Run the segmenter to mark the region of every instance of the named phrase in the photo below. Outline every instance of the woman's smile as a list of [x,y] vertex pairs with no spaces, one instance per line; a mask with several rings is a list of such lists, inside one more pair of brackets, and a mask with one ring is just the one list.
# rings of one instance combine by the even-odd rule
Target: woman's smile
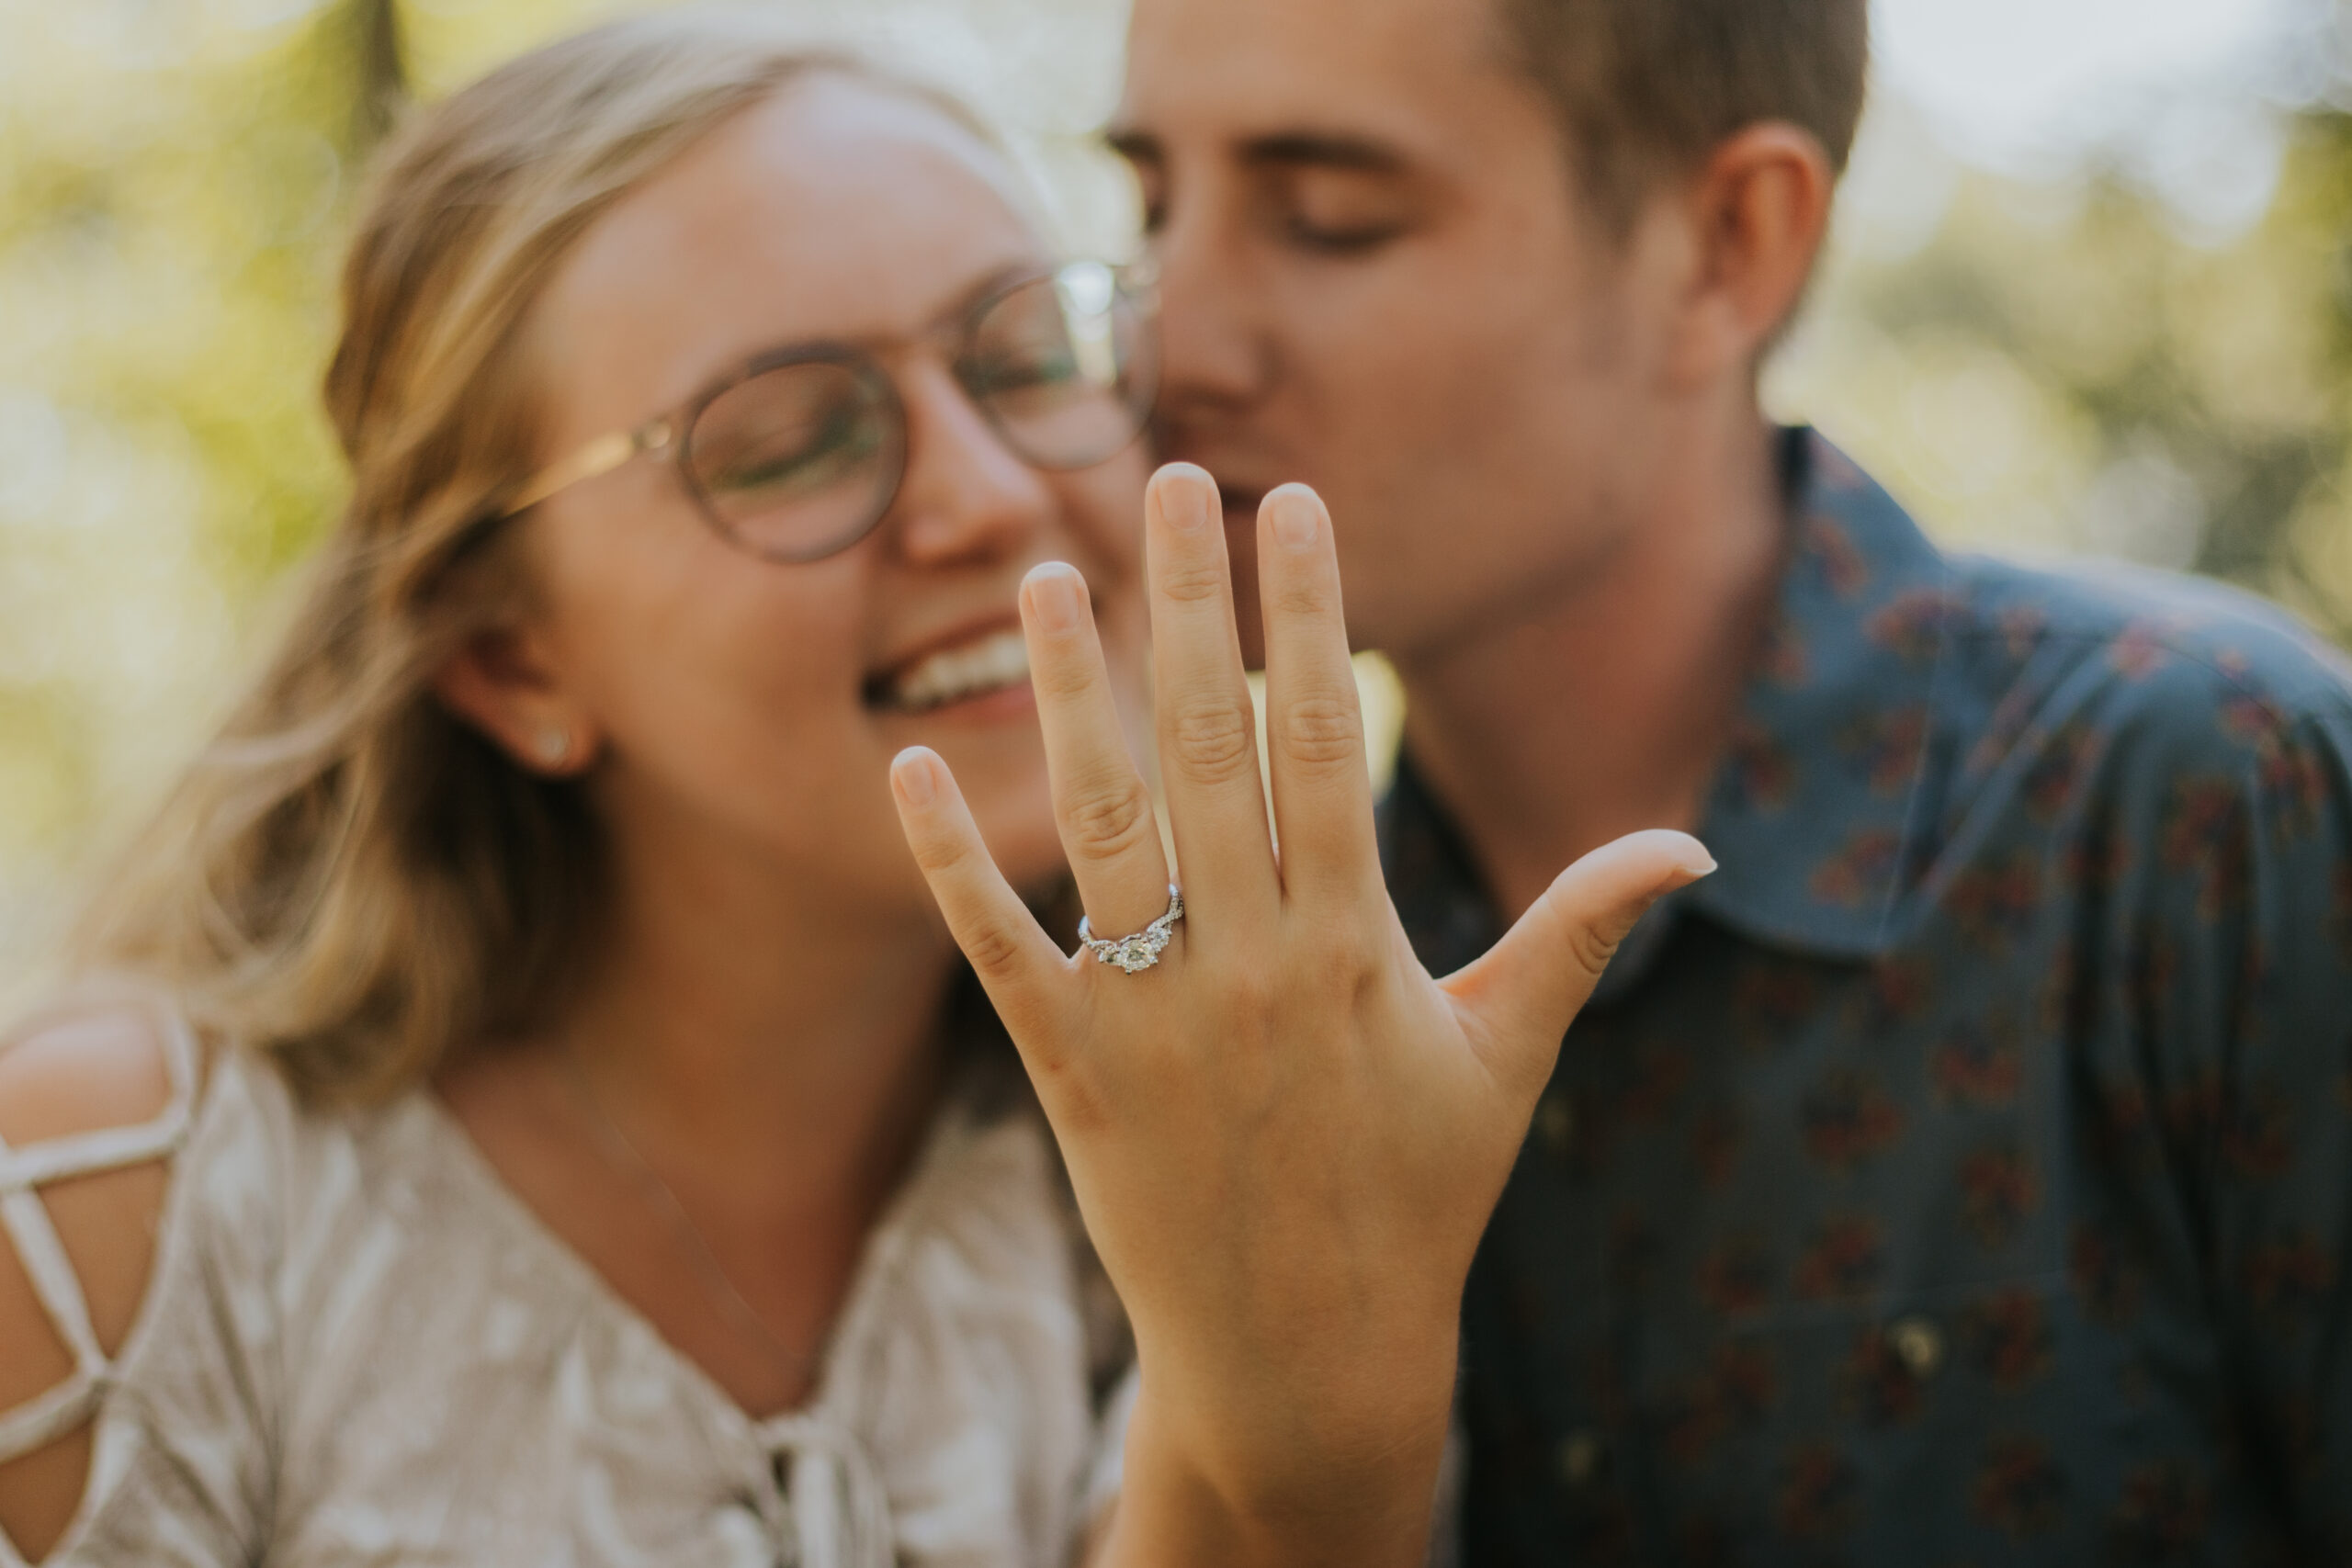
[[868,678],[864,687],[867,707],[887,717],[916,716],[991,722],[1035,712],[1030,686],[1028,658],[1017,615],[1010,611],[985,622],[957,629],[893,661]]

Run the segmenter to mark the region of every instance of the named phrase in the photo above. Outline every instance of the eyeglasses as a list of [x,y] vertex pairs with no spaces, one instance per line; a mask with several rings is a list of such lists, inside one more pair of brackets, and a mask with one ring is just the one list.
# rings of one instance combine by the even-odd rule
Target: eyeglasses
[[[909,446],[905,409],[892,378],[871,352],[854,344],[823,342],[772,350],[644,425],[589,443],[528,479],[495,515],[509,518],[564,490],[651,453],[674,464],[700,513],[729,542],[771,561],[805,564],[844,550],[870,534],[888,512],[904,474]],[[978,300],[942,337],[951,374],[1011,450],[1039,469],[1073,470],[1104,462],[1140,434],[1158,387],[1150,280],[1133,270],[1081,260],[1012,282]]]

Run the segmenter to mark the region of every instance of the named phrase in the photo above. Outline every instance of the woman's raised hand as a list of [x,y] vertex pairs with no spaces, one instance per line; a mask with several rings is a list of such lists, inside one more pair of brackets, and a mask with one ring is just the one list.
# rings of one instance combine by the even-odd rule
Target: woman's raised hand
[[[1487,956],[1442,981],[1419,966],[1385,894],[1329,520],[1313,491],[1289,485],[1266,497],[1258,520],[1273,828],[1270,835],[1216,488],[1201,469],[1174,464],[1153,479],[1147,520],[1159,758],[1186,909],[1158,964],[1134,973],[1057,949],[998,872],[942,760],[919,748],[897,759],[892,781],[908,838],[951,928],[1019,1046],[1063,1151],[1087,1225],[1136,1329],[1143,1379],[1113,1553],[1120,1562],[1272,1560],[1418,1562],[1451,1398],[1461,1295],[1474,1251],[1516,1156],[1565,1032],[1618,943],[1654,898],[1713,868],[1695,840],[1663,830],[1622,839],[1572,865]],[[1139,931],[1166,909],[1170,874],[1146,785],[1124,744],[1082,581],[1068,567],[1043,566],[1026,581],[1022,605],[1060,829],[1093,931],[1109,937]]]

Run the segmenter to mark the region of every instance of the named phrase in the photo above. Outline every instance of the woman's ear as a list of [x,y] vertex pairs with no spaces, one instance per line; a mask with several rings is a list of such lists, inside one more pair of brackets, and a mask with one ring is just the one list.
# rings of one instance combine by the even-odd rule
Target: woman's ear
[[540,638],[527,628],[506,627],[477,633],[444,666],[431,682],[435,694],[447,708],[499,745],[525,770],[553,777],[572,776],[585,770],[598,747],[594,726],[564,690],[555,662]]
[[1818,138],[1791,123],[1767,122],[1749,127],[1722,142],[1684,188],[1685,217],[1696,253],[1686,305],[1682,370],[1695,380],[1712,381],[1734,367],[1751,367],[1769,348],[1800,306],[1826,231],[1837,175]]

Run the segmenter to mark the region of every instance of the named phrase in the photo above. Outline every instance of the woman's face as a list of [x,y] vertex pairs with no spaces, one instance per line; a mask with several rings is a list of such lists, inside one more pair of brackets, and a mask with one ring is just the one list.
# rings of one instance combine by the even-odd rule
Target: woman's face
[[1060,867],[1034,701],[1018,660],[1017,585],[1037,562],[1067,559],[1093,585],[1115,680],[1132,682],[1141,661],[1138,536],[1145,457],[1134,446],[1099,467],[1064,474],[1035,469],[1009,449],[952,377],[937,332],[1004,276],[1051,259],[1005,193],[1010,176],[996,154],[940,110],[848,75],[821,73],[740,116],[600,218],[565,264],[536,313],[531,334],[543,396],[540,461],[666,411],[763,350],[816,340],[875,343],[906,410],[905,476],[882,524],[854,547],[810,564],[773,564],[730,545],[702,521],[673,465],[645,458],[561,492],[527,517],[526,548],[542,599],[537,632],[556,686],[598,751],[592,785],[628,858],[679,856],[791,878],[845,917],[928,908],[886,787],[888,759],[913,742],[934,747],[956,773],[989,845],[1015,884],[1046,880]]

